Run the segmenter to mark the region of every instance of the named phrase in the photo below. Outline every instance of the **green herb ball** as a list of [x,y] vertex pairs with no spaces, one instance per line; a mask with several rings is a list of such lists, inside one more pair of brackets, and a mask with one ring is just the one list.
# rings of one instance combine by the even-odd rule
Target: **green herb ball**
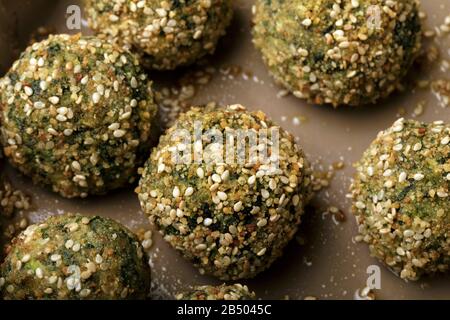
[[341,1],[329,0],[257,0],[254,12],[254,26],[253,33],[255,46],[261,51],[263,59],[273,77],[296,96],[314,104],[348,105],[355,106],[374,103],[391,94],[408,71],[419,51],[421,44],[421,24],[416,0],[345,0]]
[[[252,277],[266,269],[282,254],[282,250],[296,232],[306,204],[311,196],[310,168],[302,151],[294,141],[294,137],[276,125],[262,111],[250,112],[240,105],[234,105],[226,108],[194,108],[182,115],[160,140],[158,147],[154,149],[145,167],[137,190],[142,208],[158,226],[165,239],[185,257],[206,273],[226,281]],[[225,146],[208,135],[207,129],[222,133],[225,139],[227,129],[257,131],[267,128],[267,139],[258,140],[258,149],[271,151],[272,129],[277,129],[279,133],[278,140],[279,145],[278,166],[274,163],[250,162],[248,156],[246,162],[221,160]],[[198,122],[203,128],[202,139],[204,152],[202,160],[180,163],[173,160],[173,150],[197,150],[199,145],[193,138],[190,143],[178,138],[179,129],[194,136]]]
[[450,126],[440,121],[428,124],[410,120],[399,119],[392,127],[380,133],[357,164],[357,175],[351,188],[353,197],[353,208],[359,227],[358,240],[366,242],[369,246],[372,255],[378,258],[402,278],[408,280],[415,280],[424,274],[448,271],[450,263],[450,207],[449,203],[450,171]]
[[36,184],[48,186],[66,198],[84,197],[90,194],[103,194],[110,190],[126,186],[135,180],[137,167],[141,165],[149,149],[152,125],[157,109],[153,99],[151,84],[140,67],[137,58],[130,53],[96,38],[64,35],[52,35],[48,39],[28,47],[0,82],[0,105],[1,135],[5,155],[13,165],[26,175],[31,177]]
[[14,240],[8,255],[0,269],[0,294],[5,299],[131,299],[145,299],[150,291],[150,270],[139,242],[136,236],[115,221],[97,216],[89,217],[78,215],[63,215],[51,217],[41,224],[31,225]]
[[239,284],[227,285],[224,284],[219,286],[212,286],[208,285],[202,286],[198,286],[189,291],[177,294],[176,297],[177,300],[255,300],[255,292],[250,292],[247,286]]
[[150,0],[146,1],[136,0],[85,0],[87,14],[90,27],[101,36],[106,37],[122,45],[132,49],[140,53],[143,63],[150,68],[167,70],[191,64],[200,58],[214,52],[218,41],[223,35],[232,18],[232,0],[184,0],[170,1]]

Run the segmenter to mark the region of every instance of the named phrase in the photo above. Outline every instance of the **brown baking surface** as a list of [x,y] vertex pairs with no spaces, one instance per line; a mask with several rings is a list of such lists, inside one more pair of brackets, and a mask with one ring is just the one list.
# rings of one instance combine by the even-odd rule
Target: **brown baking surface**
[[[346,196],[351,177],[354,173],[352,166],[379,131],[388,127],[397,119],[400,108],[404,108],[406,118],[413,117],[413,110],[421,100],[426,101],[425,113],[417,118],[422,121],[443,120],[449,122],[450,110],[442,107],[429,89],[395,94],[389,99],[377,105],[357,109],[310,106],[291,96],[278,98],[277,94],[281,89],[273,83],[262,63],[259,53],[252,47],[250,30],[252,0],[235,0],[236,14],[227,36],[221,43],[217,53],[210,60],[217,70],[210,83],[203,87],[195,98],[195,103],[202,104],[212,101],[225,105],[239,103],[251,109],[262,109],[274,120],[297,137],[312,163],[326,170],[333,162],[344,161],[345,167],[337,172],[330,186],[317,194],[313,202],[314,209],[304,219],[299,235],[305,240],[304,246],[295,240],[290,243],[283,256],[267,271],[248,281],[243,281],[263,299],[301,299],[307,296],[314,296],[320,299],[353,299],[356,291],[366,286],[367,266],[380,264],[369,256],[367,245],[354,243],[353,238],[356,234],[356,224],[349,211],[350,203]],[[14,185],[32,196],[34,209],[24,214],[33,222],[39,221],[52,214],[75,212],[112,217],[134,230],[149,227],[132,190],[119,191],[103,197],[94,197],[83,200],[65,200],[54,194],[32,185],[29,180],[18,175],[16,171],[6,166],[7,176],[12,180]],[[26,44],[31,33],[39,26],[55,26],[59,32],[68,33],[65,24],[65,12],[68,5],[80,1],[46,1],[42,0],[24,1],[0,0],[0,74],[2,75]],[[152,274],[155,286],[154,297],[170,297],[173,293],[190,285],[220,283],[213,279],[202,275],[164,242],[156,231],[153,236],[154,243],[151,250]],[[450,276],[438,276],[415,282],[406,283],[381,266],[381,290],[375,290],[376,299],[450,299]],[[429,15],[425,25],[430,29],[442,24],[446,15],[450,14],[450,2],[446,0],[424,0],[421,8]],[[413,76],[426,79],[445,79],[446,75],[437,63],[422,71],[414,70]],[[328,206],[335,206],[345,213],[346,221],[338,223],[329,216],[322,214]],[[449,36],[436,39],[443,58],[450,59]],[[222,67],[239,66],[244,72],[231,77],[218,70]],[[156,83],[161,78],[173,78],[179,74],[158,74],[154,78]],[[296,124],[294,117],[306,120]]]

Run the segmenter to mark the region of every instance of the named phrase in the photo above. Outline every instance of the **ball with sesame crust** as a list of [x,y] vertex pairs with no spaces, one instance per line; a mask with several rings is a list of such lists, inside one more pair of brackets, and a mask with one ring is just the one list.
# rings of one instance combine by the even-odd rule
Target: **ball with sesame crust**
[[171,1],[149,0],[145,1],[137,0],[129,0],[125,1],[119,0],[85,0],[85,9],[88,15],[88,21],[90,26],[99,36],[108,38],[139,53],[144,64],[151,69],[168,70],[181,66],[189,65],[206,55],[214,53],[218,40],[224,35],[232,17],[232,0],[181,0]]
[[150,146],[151,134],[157,109],[153,99],[151,84],[135,56],[120,48],[93,37],[53,35],[47,39],[29,46],[0,82],[0,102],[1,138],[4,148],[4,153],[10,163],[38,184],[50,187],[66,198],[84,197],[90,194],[103,194],[108,191],[129,185],[135,180],[138,166],[142,165]]
[[357,174],[351,188],[353,200],[353,210],[359,226],[359,234],[356,240],[366,242],[369,246],[371,254],[379,259],[403,279],[414,280],[425,274],[448,271],[450,263],[450,223],[449,204],[450,170],[450,126],[440,121],[429,124],[410,120],[399,119],[392,127],[379,133],[356,166]]
[[[150,216],[168,242],[203,272],[227,281],[253,277],[267,268],[282,254],[282,250],[296,232],[306,204],[311,196],[310,168],[303,152],[294,141],[294,137],[275,124],[262,111],[250,112],[240,105],[234,105],[226,108],[210,107],[202,108],[196,107],[182,115],[160,140],[158,147],[154,149],[144,169],[137,192],[144,212]],[[234,152],[228,143],[232,141],[248,141],[239,137],[239,132],[266,132],[266,136],[259,136],[257,145],[245,143],[245,161],[236,142]],[[261,161],[248,152],[249,148],[263,152],[267,150],[268,161]],[[176,150],[184,150],[179,158],[176,154]],[[187,141],[183,135],[195,137]],[[203,128],[202,132],[196,131],[199,127]],[[276,153],[275,144],[280,146]],[[222,135],[209,135],[214,132]]]
[[227,285],[223,284],[219,286],[212,286],[208,285],[202,286],[197,286],[186,292],[180,293],[175,296],[177,300],[255,300],[255,292],[250,292],[247,286],[239,284]]
[[113,220],[96,216],[89,217],[78,215],[67,214],[51,217],[41,223],[30,226],[13,240],[7,256],[0,269],[0,294],[5,299],[21,300],[26,299],[76,300],[81,299],[143,299],[147,297],[150,286],[150,271],[140,244],[136,236],[127,229]]
[[406,74],[419,52],[421,45],[421,24],[416,0],[346,0],[342,1],[328,0],[257,0],[254,12],[253,40],[256,48],[260,50],[264,61],[275,80],[289,90],[296,96],[314,104],[330,104],[336,107],[342,105],[356,106],[376,103],[379,99],[389,96],[398,86],[400,81]]

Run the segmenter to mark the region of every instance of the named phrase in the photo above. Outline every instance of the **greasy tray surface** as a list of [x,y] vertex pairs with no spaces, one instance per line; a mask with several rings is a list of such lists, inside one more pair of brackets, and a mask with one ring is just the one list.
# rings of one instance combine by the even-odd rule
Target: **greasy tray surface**
[[[209,60],[218,70],[222,67],[239,66],[249,77],[238,74],[234,78],[217,71],[210,82],[200,90],[194,100],[198,104],[215,101],[221,104],[241,103],[251,109],[260,109],[266,112],[279,124],[299,138],[299,142],[317,168],[326,170],[328,166],[338,161],[346,163],[344,169],[337,171],[330,186],[316,195],[312,205],[317,209],[306,215],[299,234],[306,243],[301,245],[295,239],[290,243],[283,257],[268,270],[249,281],[243,281],[263,299],[284,299],[301,299],[307,296],[314,296],[320,299],[353,299],[356,291],[366,286],[367,267],[374,264],[381,266],[381,290],[375,290],[377,299],[450,299],[449,276],[440,276],[407,283],[401,280],[369,256],[367,245],[354,243],[353,238],[356,234],[356,224],[349,210],[350,203],[346,196],[354,170],[352,166],[379,131],[388,127],[398,118],[399,109],[404,108],[406,117],[412,117],[414,109],[420,101],[426,100],[425,113],[417,118],[422,121],[444,120],[449,121],[450,109],[443,109],[429,89],[396,94],[380,104],[357,109],[309,106],[292,96],[278,98],[277,93],[281,90],[272,81],[263,65],[259,54],[253,47],[250,33],[252,0],[235,0],[236,14],[227,36],[221,43],[217,54]],[[107,196],[70,201],[34,186],[7,166],[7,174],[15,185],[31,195],[34,209],[24,214],[33,222],[41,220],[52,213],[75,212],[112,217],[134,230],[141,228],[149,228],[146,218],[140,210],[137,198],[131,190],[120,191]],[[68,33],[65,24],[65,11],[68,5],[79,1],[18,1],[0,0],[0,74],[3,74],[27,43],[31,32],[39,26],[56,27],[58,32]],[[220,283],[214,279],[201,275],[164,242],[159,234],[155,232],[153,238],[154,244],[151,250],[152,277],[156,287],[154,297],[171,297],[173,293],[190,285]],[[423,1],[422,8],[428,15],[426,23],[429,29],[442,24],[446,15],[450,13],[450,3],[446,0]],[[328,206],[336,206],[346,214],[346,222],[336,223],[330,216],[321,214]],[[425,79],[442,79],[446,77],[437,64],[422,74],[412,73]],[[447,60],[449,43],[448,38],[438,38],[442,56]],[[158,79],[175,77],[180,74],[159,74],[152,76],[158,85]],[[299,124],[294,117],[307,119]]]

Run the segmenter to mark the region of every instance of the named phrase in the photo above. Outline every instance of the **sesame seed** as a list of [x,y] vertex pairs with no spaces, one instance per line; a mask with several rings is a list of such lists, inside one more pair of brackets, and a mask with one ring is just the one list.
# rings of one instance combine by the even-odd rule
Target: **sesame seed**
[[258,227],[263,227],[267,225],[267,219],[263,218],[264,219],[259,220],[257,224]]
[[41,279],[43,278],[43,273],[42,269],[38,267],[37,269],[36,267],[35,273],[38,278]]
[[94,104],[97,104],[100,100],[101,97],[99,93],[97,92],[95,92],[92,96],[92,102],[93,100]]
[[172,194],[174,198],[178,198],[180,195],[180,190],[176,185],[173,190]]
[[450,137],[448,136],[444,137],[441,141],[442,146],[443,145],[447,145],[450,141]]
[[249,185],[253,185],[256,181],[256,177],[253,175],[248,178],[248,183]]
[[81,248],[81,245],[79,243],[75,243],[72,248],[72,249],[74,252],[78,252]]
[[33,94],[33,89],[27,86],[25,86],[24,89],[26,95],[28,96],[32,96]]
[[419,181],[423,179],[424,177],[424,175],[420,173],[417,173],[413,176],[414,180]]
[[113,133],[113,136],[116,138],[120,138],[124,136],[126,133],[126,131],[125,130],[117,129],[119,130],[115,130]]
[[401,172],[399,176],[399,179],[398,180],[400,183],[405,181],[407,177],[407,176],[406,172]]
[[210,218],[205,218],[203,222],[204,225],[206,226],[210,226],[212,224],[213,220]]
[[41,102],[42,101],[38,101],[34,103],[34,107],[37,109],[41,109],[45,108],[45,103]]
[[56,117],[57,120],[61,122],[63,122],[67,121],[67,117],[61,114],[58,114]]
[[191,187],[188,187],[185,191],[184,195],[188,197],[192,195],[194,191],[195,190]]
[[59,97],[55,96],[53,96],[48,99],[48,100],[54,105],[58,104],[60,100]]
[[91,290],[86,288],[84,290],[83,288],[80,292],[80,297],[84,298],[88,296],[89,296],[89,295],[91,292]]
[[384,177],[388,177],[392,175],[392,170],[391,169],[387,169],[383,174]]
[[25,263],[29,261],[31,257],[30,254],[27,254],[23,256],[21,260],[24,264]]
[[71,247],[74,245],[74,241],[70,239],[66,241],[65,246],[67,249],[73,248]]
[[307,27],[311,26],[312,22],[312,20],[308,18],[307,18],[302,21],[302,25],[303,25]]
[[413,146],[413,150],[416,151],[417,151],[421,150],[422,146],[423,145],[419,142],[417,143]]
[[134,87],[134,89],[138,87],[138,85],[137,81],[135,77],[132,77],[130,84],[133,89]]
[[120,124],[118,123],[114,123],[108,126],[109,131],[110,130],[118,130],[120,128]]
[[82,78],[80,82],[82,85],[86,85],[88,82],[89,78],[90,77],[86,76]]
[[364,209],[366,207],[364,203],[360,201],[359,201],[355,203],[355,206],[359,209]]
[[262,197],[265,199],[269,198],[270,194],[269,193],[266,189],[262,189],[261,192]]
[[261,256],[265,254],[267,249],[265,248],[261,249],[257,254],[257,256]]
[[237,212],[241,211],[242,207],[242,202],[240,201],[236,203],[235,203],[233,207],[233,209],[236,213]]
[[217,191],[217,196],[218,196],[220,200],[224,201],[227,200],[227,194],[225,192],[219,191],[218,193]]
[[397,254],[401,256],[404,256],[405,254],[405,250],[403,248],[399,247],[396,249]]
[[61,259],[61,255],[57,254],[52,254],[54,255],[51,255],[50,259],[51,261],[55,262]]
[[98,264],[101,264],[103,261],[103,259],[101,255],[97,254],[95,258],[95,262]]
[[213,174],[212,177],[211,177],[214,182],[219,183],[222,181],[221,177],[217,174]]

